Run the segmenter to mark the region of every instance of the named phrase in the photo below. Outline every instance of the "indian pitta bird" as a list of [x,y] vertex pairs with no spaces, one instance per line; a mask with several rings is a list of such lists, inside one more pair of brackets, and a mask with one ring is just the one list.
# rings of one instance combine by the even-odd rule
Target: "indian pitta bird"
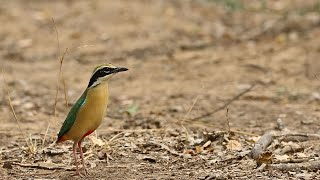
[[79,147],[83,167],[85,171],[85,174],[87,174],[87,170],[85,166],[81,144],[84,138],[89,135],[97,129],[100,125],[106,113],[107,106],[109,94],[108,87],[108,82],[113,75],[119,72],[127,71],[129,69],[122,67],[117,67],[111,64],[104,64],[95,68],[91,76],[90,80],[86,89],[71,109],[62,126],[58,135],[57,143],[62,142],[67,140],[71,140],[74,142],[73,147],[73,154],[75,161],[77,173],[82,176],[79,170],[78,165],[77,156],[76,154]]

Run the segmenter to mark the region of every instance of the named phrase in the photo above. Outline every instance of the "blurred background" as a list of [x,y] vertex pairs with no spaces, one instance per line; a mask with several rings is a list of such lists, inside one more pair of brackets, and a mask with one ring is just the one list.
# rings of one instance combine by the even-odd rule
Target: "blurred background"
[[[111,63],[129,68],[128,72],[114,76],[110,85],[111,99],[106,119],[97,134],[117,129],[152,129],[181,128],[181,121],[187,129],[228,130],[225,108],[209,116],[196,118],[220,107],[238,94],[255,84],[254,88],[229,105],[228,117],[230,129],[251,133],[260,134],[276,127],[276,119],[281,118],[288,128],[299,132],[319,133],[320,125],[320,88],[320,0],[184,0],[168,1],[164,0],[110,1],[97,0],[87,1],[66,0],[54,1],[42,0],[15,1],[3,0],[0,5],[0,62],[6,82],[0,81],[0,118],[0,146],[4,146],[16,138],[23,137],[24,133],[19,130],[7,102],[6,85],[22,129],[27,133],[45,133],[49,123],[48,135],[49,143],[53,141],[70,108],[85,89],[94,67],[102,63]],[[58,79],[60,59],[67,48],[62,67],[63,78]],[[55,118],[54,116],[55,96],[58,82],[60,84]],[[69,106],[65,106],[64,88],[64,83]]]

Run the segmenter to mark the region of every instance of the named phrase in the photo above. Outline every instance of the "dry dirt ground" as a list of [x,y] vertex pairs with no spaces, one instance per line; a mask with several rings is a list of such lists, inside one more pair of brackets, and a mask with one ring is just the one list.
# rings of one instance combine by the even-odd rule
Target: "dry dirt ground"
[[[101,127],[84,142],[85,157],[90,173],[87,179],[319,179],[320,141],[317,136],[320,132],[320,2],[316,0],[251,1],[221,0],[187,0],[167,1],[163,0],[81,1],[68,0],[54,1],[16,1],[5,0],[0,3],[0,60],[1,64],[0,97],[0,179],[76,179],[70,142],[51,146],[68,111],[87,85],[91,72],[96,65],[108,62],[129,68],[127,72],[114,76],[110,85],[111,94],[108,113]],[[257,161],[252,158],[250,152],[257,140],[266,132],[278,128],[277,120],[286,127],[280,132],[288,133],[313,134],[313,138],[282,140],[276,137]],[[255,87],[215,113],[199,117],[220,108],[255,83]],[[59,59],[67,49],[62,68],[63,76],[59,82]],[[13,117],[8,100],[9,96],[18,120]],[[59,90],[55,114],[55,97],[58,80]],[[63,80],[69,105],[65,105]],[[282,164],[299,168],[281,168]]]

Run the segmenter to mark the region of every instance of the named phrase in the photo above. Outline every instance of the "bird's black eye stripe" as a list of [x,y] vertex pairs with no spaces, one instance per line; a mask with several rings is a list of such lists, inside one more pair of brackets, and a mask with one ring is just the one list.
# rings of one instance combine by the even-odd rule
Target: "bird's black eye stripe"
[[109,67],[105,67],[101,69],[100,69],[93,74],[89,82],[88,87],[92,86],[94,83],[95,82],[96,82],[98,78],[103,77],[107,75],[112,74],[114,70],[114,68]]
[[110,72],[114,70],[114,68],[109,67],[105,67],[103,68],[98,71]]

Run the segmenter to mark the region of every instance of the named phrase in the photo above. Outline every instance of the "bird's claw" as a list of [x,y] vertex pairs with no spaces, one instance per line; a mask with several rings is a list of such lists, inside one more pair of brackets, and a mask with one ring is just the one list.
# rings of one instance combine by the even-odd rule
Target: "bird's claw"
[[80,177],[85,177],[80,173],[81,172],[77,170],[76,174],[73,175],[76,176],[78,175]]
[[91,174],[89,173],[88,169],[84,166],[83,166],[79,168],[76,168],[76,172],[75,176],[78,175],[80,177],[85,177]]
[[90,175],[89,171],[85,168],[84,167],[85,176],[86,176]]
[[82,178],[83,177],[85,177],[89,175],[89,174],[88,170],[85,169],[83,173],[79,173],[81,172],[79,171],[74,175],[77,175]]
[[[84,177],[89,175],[89,173],[87,169],[88,168],[83,167],[78,169],[77,167],[75,176],[78,175],[80,177]],[[83,173],[82,171],[83,169]]]

